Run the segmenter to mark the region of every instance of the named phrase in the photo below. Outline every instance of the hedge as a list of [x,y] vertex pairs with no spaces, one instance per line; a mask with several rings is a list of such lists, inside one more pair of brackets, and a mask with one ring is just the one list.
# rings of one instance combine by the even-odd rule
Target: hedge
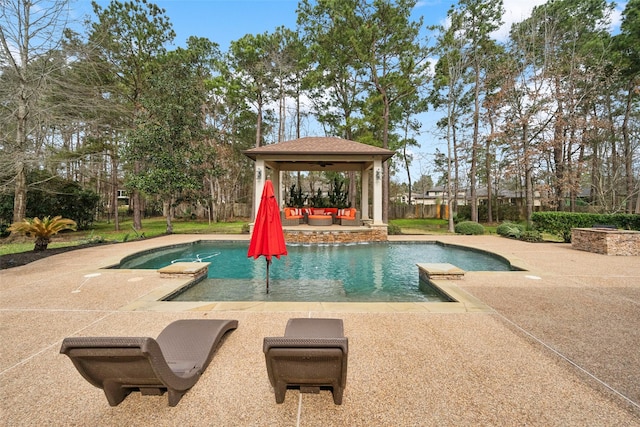
[[541,232],[545,232],[559,236],[567,243],[571,242],[571,228],[588,228],[598,224],[614,225],[617,229],[634,230],[640,230],[640,215],[630,214],[603,214],[583,213],[561,212],[534,212],[531,217],[534,228]]
[[476,222],[468,221],[458,223],[455,227],[455,231],[457,234],[472,235],[480,235],[484,234],[484,227],[480,224]]

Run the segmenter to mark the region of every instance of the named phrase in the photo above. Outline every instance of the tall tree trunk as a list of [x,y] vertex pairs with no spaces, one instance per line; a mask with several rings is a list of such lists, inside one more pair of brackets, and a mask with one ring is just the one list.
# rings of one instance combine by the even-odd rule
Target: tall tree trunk
[[473,120],[473,130],[471,155],[470,178],[470,193],[471,215],[471,221],[478,222],[477,189],[477,175],[479,127],[479,113],[480,107],[479,102],[480,92],[480,73],[478,67],[474,67],[475,71],[474,105]]
[[458,198],[460,178],[458,151],[457,136],[457,130],[455,124],[452,127],[452,139],[453,161],[453,171],[454,175],[453,180],[453,192],[450,196],[452,197],[452,206],[449,207],[453,217],[453,215],[457,215],[458,209]]
[[556,89],[555,93],[556,97],[556,101],[558,105],[555,119],[554,130],[554,136],[552,144],[553,157],[555,168],[555,182],[556,210],[563,211],[564,207],[563,199],[565,174],[563,150],[564,142],[564,115],[563,104],[561,98],[559,77],[556,77],[555,81]]
[[173,214],[173,199],[169,199],[164,201],[164,209],[166,213],[166,234],[173,234],[172,218]]
[[[27,113],[28,109],[27,104],[27,100],[20,96],[20,105],[18,106],[17,119],[16,142],[17,149],[16,154],[18,158],[15,163],[15,182],[14,199],[13,222],[20,222],[25,218],[27,201],[27,188],[25,164],[22,157],[26,149],[26,135]],[[24,86],[21,90],[24,92]]]
[[[492,224],[493,220],[493,208],[492,203],[493,203],[491,167],[492,162],[491,147],[492,138],[488,136],[486,140],[485,151],[485,169],[487,196],[487,221]],[[489,113],[490,135],[494,135],[495,127],[493,117]]]
[[626,195],[626,213],[633,213],[634,178],[633,175],[632,152],[632,143],[629,134],[629,122],[632,109],[632,100],[635,88],[634,79],[630,79],[627,95],[627,99],[624,118],[622,126],[623,142],[623,150],[625,169]]
[[113,202],[115,231],[119,231],[120,229],[119,217],[118,206],[118,186],[117,167],[118,169],[117,158],[115,157],[115,153],[112,153],[111,159],[112,165],[112,171],[111,178],[112,186],[111,184],[112,189],[111,194],[112,192]]
[[525,190],[526,212],[526,219],[528,228],[532,226],[533,200],[533,193],[532,170],[533,169],[529,147],[529,133],[528,124],[525,122],[522,126],[522,134],[523,158],[525,173]]
[[16,161],[16,167],[14,199],[13,222],[20,222],[26,217],[26,200],[27,190],[25,166],[23,160]]
[[[382,197],[382,219],[384,223],[388,223],[389,195],[389,161],[383,162]],[[384,90],[380,90],[381,94],[382,94],[384,107],[383,108],[383,148],[388,150],[388,137],[389,129],[390,109],[389,100]]]
[[256,130],[256,134],[255,147],[257,148],[261,146],[262,136],[262,119],[263,121],[262,112],[262,106],[263,108],[262,99],[262,94],[258,92],[257,99],[257,113]]
[[282,78],[280,79],[279,98],[279,119],[278,138],[278,142],[281,142],[285,140],[285,131],[286,111],[285,104],[286,98],[282,80]]

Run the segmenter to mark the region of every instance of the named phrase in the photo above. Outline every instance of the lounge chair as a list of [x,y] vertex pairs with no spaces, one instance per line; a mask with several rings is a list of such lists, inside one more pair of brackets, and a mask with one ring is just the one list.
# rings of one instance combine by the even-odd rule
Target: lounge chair
[[67,355],[84,378],[96,387],[103,389],[110,406],[117,406],[131,391],[140,391],[142,395],[160,395],[167,391],[169,406],[176,406],[182,397],[197,381],[210,362],[220,341],[227,331],[237,328],[238,324],[237,320],[189,319],[175,321],[167,326],[156,339],[145,337],[70,337],[63,340],[60,352]]
[[299,387],[301,393],[318,393],[321,388],[329,387],[332,391],[334,403],[338,405],[342,403],[343,392],[346,384],[348,347],[348,340],[343,334],[343,321],[339,319],[295,318],[289,320],[286,327],[284,337],[265,337],[263,345],[270,384],[274,387],[276,402],[281,404],[284,400],[287,387]]

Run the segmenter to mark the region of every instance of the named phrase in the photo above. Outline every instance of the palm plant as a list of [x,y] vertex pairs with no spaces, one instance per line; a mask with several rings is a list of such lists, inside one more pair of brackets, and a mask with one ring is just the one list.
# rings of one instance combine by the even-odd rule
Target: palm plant
[[48,216],[41,220],[37,217],[30,219],[25,219],[21,222],[13,223],[8,230],[12,232],[21,232],[28,236],[35,237],[35,244],[34,251],[42,251],[46,250],[52,236],[65,229],[76,230],[76,222],[70,219],[64,219],[60,216],[56,216],[52,218]]

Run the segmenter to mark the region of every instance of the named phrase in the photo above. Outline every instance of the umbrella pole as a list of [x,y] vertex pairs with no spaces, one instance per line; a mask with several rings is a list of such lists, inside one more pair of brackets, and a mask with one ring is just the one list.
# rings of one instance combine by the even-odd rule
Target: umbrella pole
[[270,260],[267,259],[266,262],[267,262],[266,275],[266,292],[268,295],[269,291],[269,272]]

